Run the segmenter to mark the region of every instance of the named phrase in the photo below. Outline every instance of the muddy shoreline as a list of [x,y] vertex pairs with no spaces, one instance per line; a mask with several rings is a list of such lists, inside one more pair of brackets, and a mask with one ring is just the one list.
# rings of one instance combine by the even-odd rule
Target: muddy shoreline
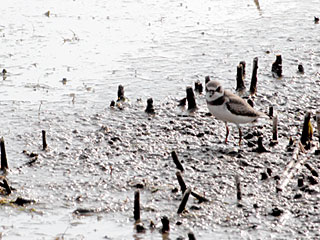
[[[314,116],[319,109],[320,78],[318,36],[319,24],[315,22],[318,0],[285,2],[276,0],[266,2],[218,1],[206,1],[201,5],[192,1],[167,1],[162,4],[152,1],[92,2],[85,6],[81,1],[67,1],[55,0],[48,5],[38,1],[31,5],[20,0],[10,1],[0,17],[0,40],[3,51],[0,55],[0,120],[2,124],[0,135],[4,139],[9,169],[5,175],[12,190],[10,194],[1,178],[0,209],[0,236],[6,239],[186,239],[191,231],[197,239],[309,239],[319,238],[319,155],[314,154],[319,145],[318,138],[319,134]],[[242,128],[244,140],[239,148],[237,128],[231,124],[228,144],[224,143],[225,125],[209,116],[204,96],[196,94],[197,111],[190,115],[178,105],[180,100],[186,97],[186,88],[192,86],[198,81],[203,84],[206,76],[221,82],[225,88],[235,92],[236,88],[237,67],[241,61],[246,61],[246,74],[244,82],[248,96],[250,76],[257,75],[257,92],[253,99],[254,107],[267,114],[272,106],[274,116],[278,115],[278,144],[273,143],[272,120],[262,120]],[[302,133],[304,119],[307,112],[311,112],[311,122],[314,132],[311,148],[304,153],[296,147]],[[177,177],[177,169],[171,155],[172,151],[176,152],[184,170],[181,176],[191,191],[184,212],[177,214],[183,196]],[[141,222],[145,231],[138,233],[133,215],[134,194],[138,189],[140,193]],[[117,89],[120,84],[124,86],[127,103],[110,108],[110,102],[117,99]],[[274,77],[271,70],[277,55],[282,55],[282,69],[274,67],[283,77]],[[170,232],[163,236],[161,219],[165,216],[170,220]],[[147,102],[152,96],[155,115],[145,113]],[[14,203],[19,197],[36,201],[20,206]],[[197,193],[210,201],[200,203],[191,192]],[[47,148],[43,151],[42,130],[46,131]],[[259,136],[267,152],[257,151]],[[259,59],[257,72],[253,73],[254,58]]]
[[[10,198],[21,195],[21,181],[14,180],[16,176],[47,169],[51,179],[33,186],[24,185],[32,192],[49,185],[49,192],[53,191],[53,196],[62,193],[63,198],[56,203],[48,201],[47,194],[33,195],[37,200],[36,204],[25,209],[39,209],[39,215],[45,214],[42,205],[53,204],[55,209],[67,206],[71,214],[78,209],[87,209],[91,214],[75,214],[73,219],[95,217],[104,218],[113,213],[119,213],[133,226],[133,194],[136,189],[140,189],[141,199],[141,219],[146,229],[146,233],[138,233],[140,238],[159,235],[154,232],[161,228],[160,218],[167,215],[171,224],[170,236],[185,236],[191,230],[201,238],[201,233],[235,236],[240,232],[256,238],[281,237],[304,237],[306,232],[317,238],[317,222],[316,218],[318,209],[316,203],[318,192],[318,183],[310,185],[307,179],[311,172],[306,168],[301,166],[301,172],[294,174],[288,185],[282,192],[277,192],[276,188],[286,166],[292,157],[292,152],[287,149],[290,135],[284,122],[279,123],[279,143],[273,147],[269,146],[272,135],[271,123],[244,128],[244,143],[238,147],[237,127],[232,127],[229,143],[224,143],[225,125],[207,114],[204,97],[197,95],[198,111],[190,117],[177,106],[177,101],[171,100],[155,106],[155,116],[144,113],[145,105],[138,101],[126,106],[122,109],[107,109],[102,113],[80,117],[77,122],[84,127],[90,122],[92,130],[68,129],[68,123],[61,124],[61,132],[53,136],[48,132],[48,150],[40,151],[41,141],[41,133],[29,135],[35,142],[26,150],[39,152],[38,160],[31,166],[25,165],[12,168],[7,176],[13,186],[18,189]],[[172,150],[176,151],[185,170],[182,175],[188,187],[211,200],[200,205],[195,198],[190,197],[185,211],[181,214],[176,213],[182,197],[176,175],[177,170],[171,156]],[[270,152],[258,153],[253,150],[257,147],[258,136],[264,136],[264,145]],[[235,176],[239,176],[242,194],[241,202],[237,201],[237,194]],[[317,157],[314,153],[308,155],[307,162],[317,170]],[[307,187],[303,190],[297,186],[297,180],[302,176]],[[156,224],[156,230],[148,229],[151,221]],[[302,118],[295,127],[301,129]],[[300,129],[293,139],[299,140]],[[262,180],[262,174],[269,172],[266,179]],[[280,209],[279,217],[275,212]],[[305,218],[312,219],[306,223]],[[54,201],[55,197],[48,198]],[[108,121],[108,125],[103,124]]]

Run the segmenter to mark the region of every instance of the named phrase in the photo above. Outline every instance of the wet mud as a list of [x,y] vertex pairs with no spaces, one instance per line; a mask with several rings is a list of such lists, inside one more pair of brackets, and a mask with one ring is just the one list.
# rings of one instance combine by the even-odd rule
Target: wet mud
[[[171,2],[161,8],[155,3],[120,3],[116,6],[106,5],[89,5],[98,11],[95,15],[78,3],[66,4],[80,9],[78,13],[71,16],[64,8],[54,7],[44,9],[39,6],[26,16],[34,24],[25,25],[20,17],[0,25],[1,42],[7,47],[0,57],[3,78],[0,82],[0,114],[2,125],[0,133],[4,140],[8,167],[1,170],[0,187],[0,236],[6,239],[92,239],[287,239],[319,238],[319,128],[315,117],[319,108],[320,78],[318,40],[318,26],[310,7],[320,5],[314,0],[304,5],[295,1],[285,6],[281,1],[240,3],[231,1],[207,2],[200,7],[190,1],[178,3]],[[228,144],[224,143],[226,133],[224,124],[209,114],[199,81],[204,87],[206,76],[219,81],[228,89],[236,91],[237,67],[241,61],[246,61],[242,97],[250,98],[255,108],[276,118],[263,120],[242,127],[243,139],[240,147],[237,127],[231,124]],[[281,76],[272,75],[272,64],[280,53],[282,57]],[[259,58],[259,67],[253,73],[256,86],[253,91],[249,86],[255,57]],[[131,10],[142,6],[149,10],[144,17]],[[197,86],[193,94],[195,102],[188,106],[191,87]],[[61,25],[64,20],[72,24],[72,32]],[[108,32],[88,28],[93,22]],[[308,111],[311,123],[303,124]],[[305,26],[303,30],[296,26],[298,20]],[[116,13],[108,10],[116,8],[123,10]],[[313,139],[310,138],[310,125],[313,129]],[[21,13],[11,6],[12,13]],[[134,26],[137,31],[126,31]],[[301,138],[304,130],[308,137]],[[137,200],[139,191],[139,215]],[[298,144],[302,138],[304,146]],[[69,59],[64,58],[67,51]]]

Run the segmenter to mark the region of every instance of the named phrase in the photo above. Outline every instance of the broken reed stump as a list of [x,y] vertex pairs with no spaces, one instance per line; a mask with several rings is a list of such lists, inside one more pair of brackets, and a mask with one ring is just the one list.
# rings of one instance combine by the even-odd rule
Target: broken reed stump
[[135,224],[135,226],[137,233],[145,233],[146,231],[145,227],[144,227],[142,222]]
[[317,185],[318,184],[318,180],[312,176],[307,176],[307,178],[308,182],[312,185]]
[[263,145],[263,137],[261,136],[259,137],[258,138],[258,146],[256,150],[256,152],[261,153],[265,152],[269,152]]
[[237,199],[239,202],[242,198],[241,190],[240,179],[238,175],[235,176],[235,181],[237,193]]
[[42,130],[42,142],[43,150],[46,150],[47,148],[46,135],[46,131],[44,130]]
[[48,11],[44,13],[45,16],[50,17],[50,11]]
[[179,214],[183,212],[186,206],[189,196],[191,192],[191,188],[188,188],[185,192],[183,196],[182,200],[179,206],[177,213]]
[[125,101],[124,91],[124,87],[121,85],[118,86],[118,90],[117,94],[118,98],[117,101]]
[[190,232],[188,234],[188,240],[196,240],[195,235],[194,237],[194,233]]
[[304,149],[300,141],[297,141],[293,151],[292,158],[292,159],[286,166],[284,171],[280,177],[280,179],[276,188],[276,191],[279,192],[283,190],[289,182],[291,178],[292,178],[294,173],[298,172],[298,169],[299,171],[302,165],[303,165],[307,158],[302,156],[298,157],[300,152],[302,151],[303,153]]
[[95,213],[97,213],[97,209],[80,208],[77,208],[77,209],[73,211],[73,214],[80,216],[91,216]]
[[210,76],[206,76],[205,79],[205,86],[210,80]]
[[169,223],[170,223],[168,218],[167,216],[163,216],[161,219],[162,224],[162,228],[161,232],[164,233],[168,233],[170,231],[170,227]]
[[27,204],[35,203],[36,202],[35,200],[25,199],[21,197],[16,197],[18,198],[14,201],[9,202],[15,204],[19,206],[23,206]]
[[304,73],[304,68],[301,62],[298,66],[298,72],[300,73]]
[[309,170],[314,177],[319,177],[319,176],[318,172],[307,163],[305,163],[305,167]]
[[2,76],[3,80],[6,80],[7,76],[7,74],[6,76],[7,72],[6,69],[3,69],[2,72]]
[[269,107],[269,111],[268,115],[270,118],[273,117],[273,113],[274,111],[273,106],[271,106]]
[[273,119],[273,129],[272,131],[273,135],[272,140],[275,142],[279,141],[278,140],[278,116],[274,116]]
[[178,101],[179,102],[178,106],[181,107],[185,107],[187,98],[184,98]]
[[177,179],[181,189],[183,195],[185,193],[186,189],[186,185],[183,179],[180,171],[177,171],[176,173]]
[[203,88],[202,84],[199,80],[195,82],[195,92],[200,93],[198,94],[202,94],[203,90]]
[[61,82],[64,84],[62,85],[66,85],[67,83],[67,78],[63,78]]
[[311,117],[311,113],[309,112],[307,112],[304,118],[303,128],[301,138],[300,140],[303,145],[305,146],[311,142],[312,141],[312,137],[313,131],[312,126],[310,121]]
[[115,101],[113,99],[110,104],[110,107],[113,108],[115,107]]
[[8,165],[6,153],[5,146],[4,138],[2,137],[0,140],[1,156],[1,170],[4,171],[9,168]]
[[150,97],[147,101],[147,106],[145,110],[146,113],[151,114],[155,114],[155,111],[153,105],[153,99],[151,98]]
[[188,105],[188,109],[189,111],[197,109],[197,107],[194,93],[192,87],[187,87],[186,89],[187,97]]
[[261,180],[266,180],[268,177],[267,173],[263,172],[261,174]]
[[319,141],[320,143],[320,111],[317,111],[316,114],[316,118],[317,128]]
[[302,187],[304,185],[303,181],[303,177],[299,177],[297,183],[298,181],[298,187]]
[[139,221],[140,221],[140,191],[138,190],[136,190],[134,194],[134,218],[136,222]]
[[3,187],[5,188],[7,195],[10,195],[12,191],[11,192],[11,188],[8,183],[6,179],[3,179]]
[[276,55],[276,60],[272,65],[272,69],[271,69],[273,77],[274,77],[278,78],[282,76],[282,59],[281,55]]
[[253,61],[253,70],[251,79],[250,90],[250,94],[252,95],[256,94],[257,88],[257,78],[258,62],[258,57],[255,57]]
[[237,67],[237,71],[236,84],[236,90],[237,92],[241,92],[245,90],[244,80],[243,73],[243,67],[240,63]]
[[246,73],[246,62],[244,61],[240,61],[239,65],[242,65],[242,71],[243,79],[245,77]]
[[197,193],[193,191],[191,191],[191,195],[197,199],[198,199],[199,203],[206,202],[210,201],[208,200],[210,199],[205,198],[205,197],[200,195]]
[[182,165],[179,160],[175,151],[172,151],[171,154],[173,160],[176,166],[176,168],[182,172],[184,171],[184,169]]

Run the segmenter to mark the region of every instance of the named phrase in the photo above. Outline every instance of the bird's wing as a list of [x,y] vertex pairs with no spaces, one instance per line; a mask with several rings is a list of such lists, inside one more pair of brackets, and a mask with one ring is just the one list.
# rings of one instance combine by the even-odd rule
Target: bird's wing
[[241,98],[237,96],[228,96],[228,101],[227,99],[226,105],[227,109],[232,113],[238,115],[252,117],[257,117],[261,116],[260,112],[257,111],[250,106],[246,101]]

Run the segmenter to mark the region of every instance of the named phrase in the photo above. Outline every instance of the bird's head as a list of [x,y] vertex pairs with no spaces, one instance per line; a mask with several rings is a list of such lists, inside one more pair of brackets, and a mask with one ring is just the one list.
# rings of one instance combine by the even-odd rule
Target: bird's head
[[206,100],[209,101],[213,101],[224,95],[224,90],[222,85],[217,81],[212,81],[211,79],[206,85]]

